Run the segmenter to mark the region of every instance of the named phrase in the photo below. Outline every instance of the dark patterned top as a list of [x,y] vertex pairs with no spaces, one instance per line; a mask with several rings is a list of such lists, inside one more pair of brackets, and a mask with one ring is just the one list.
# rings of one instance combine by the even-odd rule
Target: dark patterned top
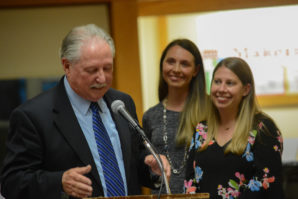
[[[242,155],[238,155],[229,153],[225,155],[224,150],[227,144],[221,147],[214,140],[210,142],[206,150],[202,151],[197,151],[203,145],[208,133],[206,122],[198,123],[190,148],[190,153],[186,168],[185,192],[192,193],[206,192],[210,193],[210,198],[215,199],[245,199],[279,199],[284,198],[281,182],[281,175],[282,165],[281,161],[282,145],[282,136],[274,124],[269,119],[263,119],[258,122],[258,127],[250,132],[250,134],[245,151]],[[268,132],[262,131],[266,128]]]
[[[166,149],[165,148],[165,143],[163,139],[163,134],[164,134],[163,130],[164,126],[163,117],[163,104],[159,103],[144,113],[143,120],[143,128],[149,139],[155,147],[160,154],[165,154]],[[167,118],[168,151],[173,164],[172,167],[176,168],[180,168],[183,161],[184,157],[185,150],[183,146],[178,148],[175,143],[175,138],[179,123],[179,117],[180,113],[178,112],[167,110],[166,114]],[[183,168],[180,174],[174,174],[172,171],[169,185],[172,193],[184,193],[184,184],[183,184],[185,177],[185,169]],[[152,190],[152,194],[157,194],[159,190]],[[162,193],[166,193],[165,188]]]

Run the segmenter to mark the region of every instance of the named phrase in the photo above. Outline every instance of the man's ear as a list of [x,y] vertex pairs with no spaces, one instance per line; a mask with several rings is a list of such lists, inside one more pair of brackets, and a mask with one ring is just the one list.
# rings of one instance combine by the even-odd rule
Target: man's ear
[[70,60],[65,59],[67,58],[62,58],[61,63],[62,61],[63,69],[65,72],[67,74],[71,65],[69,61]]
[[249,93],[251,89],[251,84],[248,83],[248,84],[244,86],[244,89],[243,96],[247,96]]

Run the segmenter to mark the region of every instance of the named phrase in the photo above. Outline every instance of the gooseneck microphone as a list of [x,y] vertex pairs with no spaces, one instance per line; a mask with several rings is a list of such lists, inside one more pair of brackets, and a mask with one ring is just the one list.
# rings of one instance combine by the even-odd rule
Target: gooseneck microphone
[[171,193],[167,179],[162,163],[159,156],[155,151],[153,146],[147,137],[143,130],[139,124],[129,113],[125,108],[125,105],[123,101],[119,100],[116,100],[112,102],[111,107],[112,111],[117,114],[119,114],[128,121],[131,126],[140,133],[144,142],[145,147],[149,150],[156,160],[162,173],[162,177],[165,184],[167,194],[171,194]]
[[112,102],[111,107],[112,111],[117,114],[117,113],[119,114],[127,120],[131,126],[135,129],[140,133],[142,137],[146,137],[146,136],[142,129],[138,123],[129,113],[125,108],[125,105],[123,101],[119,100],[116,100]]

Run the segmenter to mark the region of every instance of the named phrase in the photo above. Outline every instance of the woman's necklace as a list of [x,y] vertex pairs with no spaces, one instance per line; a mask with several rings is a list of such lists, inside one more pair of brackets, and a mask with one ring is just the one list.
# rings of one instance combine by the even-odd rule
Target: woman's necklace
[[170,165],[171,165],[172,172],[175,174],[180,174],[182,171],[186,163],[187,157],[187,146],[185,146],[184,152],[184,156],[183,161],[180,167],[178,168],[174,168],[174,166],[169,154],[168,149],[168,143],[167,124],[167,118],[166,111],[167,113],[166,106],[166,101],[164,101],[163,112],[163,138],[165,145],[165,150],[166,156],[168,160]]

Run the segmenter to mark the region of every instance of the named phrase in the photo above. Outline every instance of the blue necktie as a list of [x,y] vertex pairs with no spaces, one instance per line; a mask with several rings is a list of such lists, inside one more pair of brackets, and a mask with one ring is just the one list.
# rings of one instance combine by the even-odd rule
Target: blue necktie
[[93,128],[98,151],[99,154],[105,180],[107,191],[107,197],[118,196],[125,196],[125,191],[124,186],[123,179],[120,172],[118,164],[112,144],[109,136],[105,128],[100,116],[98,103],[92,101],[90,107],[93,114]]

